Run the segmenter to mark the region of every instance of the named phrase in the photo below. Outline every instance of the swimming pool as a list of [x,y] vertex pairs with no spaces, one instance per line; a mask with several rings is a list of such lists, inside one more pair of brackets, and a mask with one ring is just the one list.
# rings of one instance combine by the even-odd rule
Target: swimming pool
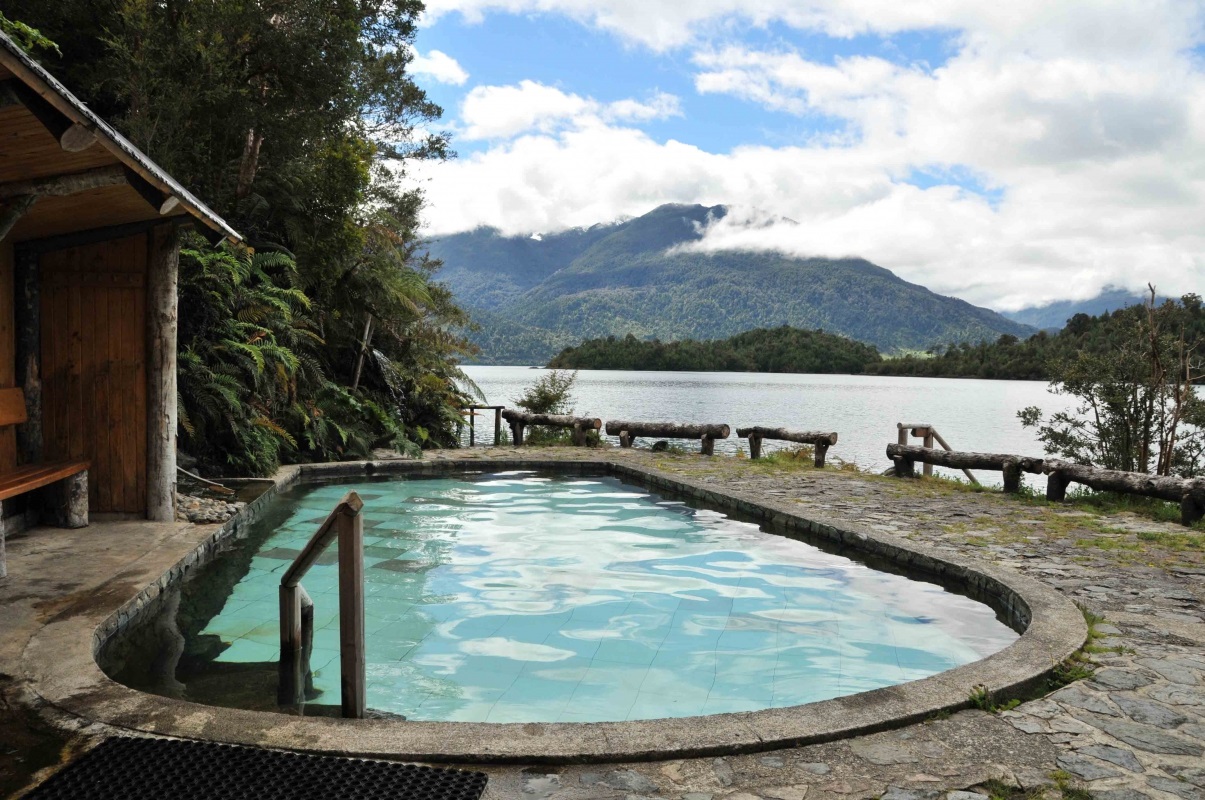
[[[612,477],[561,477],[514,471],[422,479],[305,484],[287,490],[246,541],[186,583],[173,617],[183,641],[181,656],[159,672],[159,691],[214,703],[266,708],[275,700],[273,679],[278,653],[277,589],[281,574],[339,498],[352,489],[364,499],[368,705],[373,711],[418,720],[505,722],[596,722],[678,717],[794,706],[914,680],[989,656],[1018,638],[987,606],[931,583],[884,571],[712,510],[698,508]],[[315,603],[314,711],[339,702],[337,594],[333,548],[303,580]]]

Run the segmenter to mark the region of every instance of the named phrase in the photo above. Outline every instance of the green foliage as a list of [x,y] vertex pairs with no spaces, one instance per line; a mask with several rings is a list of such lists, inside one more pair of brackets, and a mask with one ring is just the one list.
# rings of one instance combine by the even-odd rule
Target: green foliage
[[447,135],[424,132],[443,113],[407,75],[421,2],[415,0],[277,0],[270,3],[121,0],[100,4],[86,0],[11,0],[5,10],[35,25],[62,46],[63,58],[54,69],[67,85],[238,229],[257,252],[254,257],[192,243],[181,266],[181,444],[215,472],[264,474],[281,461],[354,457],[386,444],[407,449],[455,445],[456,410],[474,388],[455,363],[473,348],[457,332],[470,320],[434,278],[439,263],[426,257],[419,233],[420,191],[401,189],[399,179],[413,161],[447,156]]
[[[568,372],[555,369],[544,374],[518,398],[513,399],[514,404],[532,413],[545,414],[572,414],[574,405],[572,390],[577,377],[577,372]],[[571,433],[566,429],[531,426],[527,429],[524,441],[529,444],[537,445],[562,443],[571,440]]]
[[875,348],[843,337],[821,331],[807,331],[783,326],[778,328],[749,331],[725,340],[711,341],[684,340],[665,343],[658,340],[640,341],[630,334],[622,338],[611,337],[586,341],[576,347],[566,348],[548,364],[555,368],[594,369],[766,372],[797,373],[862,373],[867,364],[877,363],[881,358]]
[[1180,303],[1169,301],[1156,307],[1153,297],[1145,306],[1129,308],[1098,321],[1073,319],[1066,330],[1104,330],[1097,346],[1079,347],[1049,360],[1052,392],[1076,398],[1077,406],[1070,412],[1058,412],[1045,421],[1039,408],[1031,406],[1018,413],[1024,426],[1035,428],[1047,452],[1076,462],[1117,470],[1195,476],[1205,470],[1205,402],[1194,389],[1193,383],[1205,375],[1196,351],[1205,337],[1205,313],[1198,295],[1186,295]]
[[18,20],[11,20],[0,10],[0,31],[14,41],[24,50],[30,53],[40,50],[49,50],[61,55],[61,52],[57,44],[45,36],[38,30]]
[[197,240],[181,252],[179,387],[180,445],[213,471],[224,473],[268,475],[284,460],[329,460],[367,456],[378,442],[406,448],[406,428],[400,419],[367,397],[356,395],[328,379],[320,357],[324,342],[316,330],[308,297],[292,285],[296,270],[292,259],[282,253],[252,253],[227,247],[213,251]]
[[[1032,329],[967,303],[932,293],[862,259],[800,259],[767,252],[730,251],[707,253],[689,251],[708,222],[724,214],[723,207],[669,205],[630,221],[533,237],[503,237],[486,228],[432,242],[432,254],[447,263],[446,280],[463,301],[494,313],[474,336],[488,360],[499,361],[488,348],[497,316],[550,336],[567,335],[581,339],[633,334],[637,339],[720,339],[753,329],[785,325],[833,332],[887,350],[928,347],[934,343],[1027,335]],[[557,350],[532,335],[529,348],[513,356],[520,363],[545,363]]]

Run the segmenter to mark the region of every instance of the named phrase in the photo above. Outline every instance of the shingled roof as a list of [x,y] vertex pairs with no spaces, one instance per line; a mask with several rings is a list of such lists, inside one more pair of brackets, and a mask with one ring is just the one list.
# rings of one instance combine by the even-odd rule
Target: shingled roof
[[[9,239],[14,242],[89,229],[150,221],[188,214],[219,238],[239,240],[240,235],[157,164],[90,109],[6,35],[0,34],[0,204],[21,196],[38,198],[13,227]],[[50,188],[67,181],[71,190]]]

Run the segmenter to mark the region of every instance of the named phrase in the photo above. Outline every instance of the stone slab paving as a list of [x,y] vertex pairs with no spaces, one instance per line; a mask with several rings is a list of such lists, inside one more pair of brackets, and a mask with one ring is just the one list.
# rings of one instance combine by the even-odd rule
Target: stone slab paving
[[[725,489],[788,500],[823,517],[860,522],[881,531],[1001,565],[1044,581],[1106,619],[1098,628],[1094,675],[998,715],[969,710],[902,729],[841,741],[749,755],[656,762],[555,767],[491,767],[487,799],[553,800],[576,798],[695,800],[803,800],[807,797],[978,800],[1013,786],[1015,796],[1110,798],[1205,798],[1205,625],[1202,608],[1205,562],[1200,533],[1186,537],[1184,528],[1128,515],[1109,516],[1027,502],[993,493],[968,493],[936,481],[898,481],[849,471],[784,468],[727,457],[676,456],[638,451],[553,449],[522,451],[534,459],[630,459]],[[12,583],[0,589],[9,617],[0,621],[0,672],[13,659],[32,618],[47,614],[45,593],[54,591],[54,581]],[[449,451],[452,458],[514,456],[515,450]],[[66,556],[69,538],[33,540],[33,550],[46,545]],[[101,725],[75,726],[74,736],[84,739],[107,734]],[[42,708],[43,716],[71,735],[74,722]],[[186,527],[138,535],[195,536]],[[11,687],[8,697],[21,702],[20,687]],[[32,545],[15,539],[16,554]],[[117,555],[111,568],[122,574]]]

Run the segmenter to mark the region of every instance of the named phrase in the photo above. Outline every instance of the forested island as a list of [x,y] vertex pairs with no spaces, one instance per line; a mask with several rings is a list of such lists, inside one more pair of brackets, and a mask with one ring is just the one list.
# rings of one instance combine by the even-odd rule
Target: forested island
[[862,373],[868,364],[880,363],[881,357],[876,348],[835,334],[782,326],[776,328],[751,330],[723,340],[641,341],[631,334],[618,338],[613,336],[588,340],[577,346],[564,349],[548,363],[551,368],[675,371],[713,371],[803,373]]
[[[563,350],[548,363],[551,368],[677,371],[717,371],[888,375],[1019,380],[1050,380],[1053,363],[1079,352],[1116,353],[1142,345],[1136,334],[1149,311],[1146,306],[1137,305],[1096,316],[1077,314],[1057,333],[1040,332],[1024,340],[1007,333],[990,342],[936,345],[924,353],[885,358],[875,347],[820,330],[803,330],[786,326],[753,330],[725,339],[714,340],[642,341],[632,335],[592,339]],[[1179,301],[1164,302],[1162,335],[1178,338],[1183,334],[1186,347],[1199,347],[1205,340],[1205,310],[1198,295],[1186,295]]]

